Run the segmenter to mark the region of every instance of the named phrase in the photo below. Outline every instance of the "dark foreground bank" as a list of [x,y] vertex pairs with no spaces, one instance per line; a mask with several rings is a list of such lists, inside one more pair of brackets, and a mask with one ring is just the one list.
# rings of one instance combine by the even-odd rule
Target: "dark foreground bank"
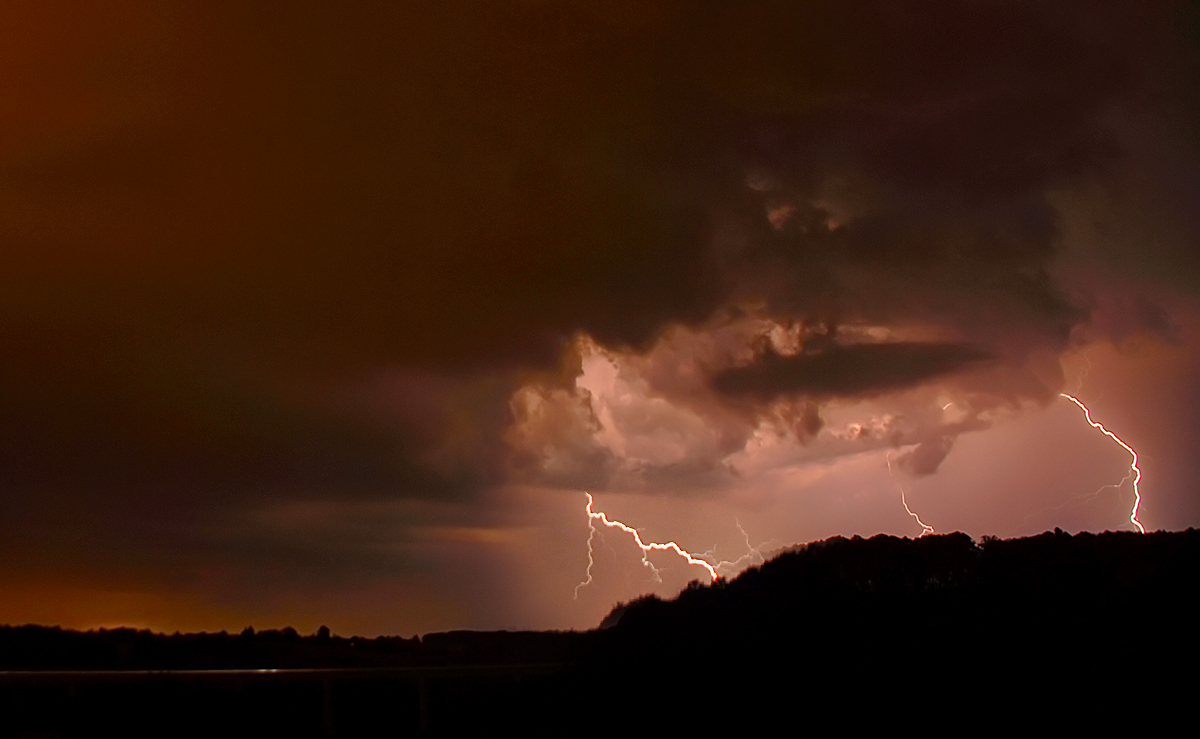
[[783,721],[792,733],[831,728],[894,728],[916,725],[974,731],[1045,724],[1155,726],[1189,716],[1197,687],[1198,630],[1194,603],[1200,583],[1200,533],[1180,533],[1075,535],[1057,532],[1020,540],[974,542],[960,534],[912,540],[883,537],[828,540],[793,549],[729,582],[691,586],[671,602],[648,597],[617,608],[600,630],[583,633],[454,632],[415,638],[344,639],[326,632],[304,637],[291,630],[169,636],[124,629],[83,633],[32,626],[0,628],[0,736],[90,736],[105,728],[127,736],[378,736],[487,734],[508,728],[527,735],[674,734],[745,734]]

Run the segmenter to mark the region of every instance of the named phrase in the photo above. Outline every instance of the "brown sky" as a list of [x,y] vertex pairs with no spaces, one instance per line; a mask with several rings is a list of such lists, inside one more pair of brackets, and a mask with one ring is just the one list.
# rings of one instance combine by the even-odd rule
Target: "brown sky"
[[937,530],[1020,536],[1058,525],[1074,530],[1128,527],[1129,486],[1080,499],[1122,476],[1128,458],[1056,396],[1073,390],[1143,455],[1143,520],[1152,530],[1200,524],[1194,456],[1200,321],[1197,8],[1189,4],[1117,2],[664,2],[514,0],[428,3],[10,2],[0,15],[0,579],[0,622],[145,625],[168,630],[328,624],[339,634],[594,625],[613,602],[703,575],[664,556],[664,584],[650,582],[626,536],[599,539],[594,583],[571,599],[586,566],[584,490],[647,536],[732,560],[746,553],[738,521],[756,546],[856,533],[919,534],[897,491]]

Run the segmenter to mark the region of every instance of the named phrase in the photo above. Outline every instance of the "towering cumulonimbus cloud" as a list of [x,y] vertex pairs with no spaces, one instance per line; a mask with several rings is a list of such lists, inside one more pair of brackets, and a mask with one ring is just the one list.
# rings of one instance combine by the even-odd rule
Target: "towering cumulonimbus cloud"
[[[669,334],[647,350],[641,334],[579,324],[615,361],[623,389],[595,392],[586,361],[556,392],[561,405],[577,407],[575,433],[588,440],[570,464],[592,471],[563,478],[570,441],[554,446],[553,479],[596,482],[600,470],[634,469],[640,478],[715,470],[761,427],[773,427],[803,447],[822,426],[821,405],[873,397],[897,407],[865,425],[894,427],[883,439],[859,432],[857,442],[915,446],[897,461],[915,475],[934,472],[962,431],[984,429],[1007,410],[1052,402],[1063,381],[1056,362],[1089,319],[1083,300],[1067,294],[1052,275],[1061,234],[1050,192],[1098,177],[1122,157],[1119,136],[1107,119],[1138,86],[1138,59],[1112,55],[1114,42],[1128,52],[1148,42],[1146,19],[1128,7],[1109,5],[1092,15],[1080,5],[1047,10],[1029,5],[930,6],[928,16],[882,4],[861,8],[769,4],[755,9],[703,6],[665,36],[665,47],[687,59],[694,44],[722,52],[692,67],[678,60],[646,64],[646,75],[668,89],[688,91],[664,105],[688,101],[689,126],[665,147],[676,154],[662,171],[687,170],[692,216],[707,226],[688,263],[694,274],[714,283],[695,313],[666,316],[719,343],[729,338],[728,325],[759,323],[717,359],[706,345],[696,357],[682,357]],[[671,429],[668,406],[722,430],[722,443]],[[946,413],[928,414],[914,406],[913,392],[922,387],[943,387],[957,399]],[[663,437],[659,455],[629,451],[638,439],[646,449],[653,417]],[[828,442],[848,444],[853,433],[828,428]],[[793,332],[792,347],[775,348],[771,335]]]

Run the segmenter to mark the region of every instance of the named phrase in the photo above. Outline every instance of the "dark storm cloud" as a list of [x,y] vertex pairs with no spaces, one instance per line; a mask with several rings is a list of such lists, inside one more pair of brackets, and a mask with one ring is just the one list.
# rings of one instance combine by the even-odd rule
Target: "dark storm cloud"
[[[1044,185],[1090,171],[1114,155],[1101,112],[1131,86],[1147,11],[1111,6],[1024,4],[680,3],[651,13],[625,4],[513,2],[359,6],[354,9],[185,5],[170,14],[133,5],[132,31],[68,48],[68,63],[36,58],[58,75],[42,95],[64,109],[65,134],[6,162],[7,229],[32,274],[17,295],[45,299],[55,277],[60,294],[93,298],[91,306],[38,306],[74,323],[98,314],[137,335],[200,326],[245,337],[305,363],[352,367],[371,362],[484,365],[550,359],[560,340],[582,327],[604,343],[645,343],[668,321],[702,320],[740,285],[725,284],[727,264],[710,253],[711,230],[729,215],[744,229],[766,226],[761,207],[744,188],[747,167],[759,167],[805,200],[829,177],[851,176],[873,184],[872,227],[855,240],[844,262],[908,264],[959,255],[962,275],[979,265],[1001,272],[1041,267],[1048,250],[1044,218],[1026,227],[1007,218]],[[53,40],[78,41],[66,32],[39,28]],[[787,274],[804,286],[824,276]],[[68,67],[98,66],[94,79]]]
[[[645,349],[669,324],[701,325],[716,312],[750,304],[806,325],[926,323],[951,343],[942,348],[834,348],[824,354],[766,358],[723,381],[754,395],[807,389],[835,396],[908,386],[990,355],[1019,367],[1031,353],[1059,351],[1085,316],[1048,278],[1058,227],[1043,192],[1105,172],[1123,153],[1106,116],[1114,106],[1136,104],[1142,78],[1158,72],[1172,10],[1140,3],[942,2],[544,2],[432,3],[127,3],[89,6],[7,5],[0,15],[0,83],[9,113],[0,123],[0,477],[8,481],[10,524],[48,532],[72,504],[69,531],[119,547],[110,531],[143,530],[142,517],[184,541],[205,516],[238,515],[251,500],[461,497],[496,479],[511,391],[529,373],[554,365],[569,339],[584,331],[606,346]],[[388,373],[438,382],[372,383]],[[820,427],[813,409],[803,428]]]
[[[117,338],[98,332],[53,336],[9,331],[0,334],[17,357],[1,366],[4,385],[21,390],[0,397],[0,460],[5,460],[10,485],[122,487],[133,498],[145,490],[201,488],[209,499],[278,493],[293,494],[333,487],[341,496],[446,495],[478,485],[469,468],[441,474],[415,456],[418,449],[436,449],[448,435],[444,417],[451,402],[435,383],[426,383],[407,403],[390,403],[388,418],[364,409],[368,401],[345,398],[323,398],[295,380],[281,382],[277,375],[262,376],[192,349],[173,345],[151,348],[122,345]],[[384,403],[381,397],[371,397],[371,407]],[[57,344],[69,340],[70,353]]]
[[780,395],[837,396],[863,396],[908,388],[992,358],[987,352],[971,345],[919,343],[912,342],[848,345],[835,345],[813,352],[804,352],[791,356],[782,356],[773,351],[766,351],[754,364],[729,370],[716,377],[715,386],[719,391],[732,395],[753,395],[765,401]]

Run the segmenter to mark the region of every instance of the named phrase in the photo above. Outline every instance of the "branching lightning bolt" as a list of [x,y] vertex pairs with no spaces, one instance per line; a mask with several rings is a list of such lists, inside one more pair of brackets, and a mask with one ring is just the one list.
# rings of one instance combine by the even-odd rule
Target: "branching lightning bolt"
[[609,520],[604,512],[593,512],[593,498],[590,493],[585,493],[587,500],[586,512],[588,516],[589,532],[588,543],[588,563],[585,580],[575,586],[575,598],[578,599],[579,589],[593,583],[592,569],[594,564],[593,551],[593,543],[597,530],[596,525],[597,520],[606,527],[618,529],[631,535],[642,552],[642,564],[652,572],[655,582],[661,582],[660,572],[648,558],[649,553],[653,551],[673,551],[690,565],[700,566],[706,570],[714,582],[719,576],[713,565],[706,561],[695,556],[678,546],[675,542],[659,543],[655,542],[645,543],[636,529],[618,521]]
[[[735,518],[735,525],[743,537],[747,551],[747,553],[732,561],[722,560],[713,564],[714,569],[723,577],[730,577],[739,573],[749,567],[761,564],[766,561],[762,551],[774,542],[769,541],[757,546],[752,545],[749,535],[741,525],[739,520]],[[698,556],[710,560],[715,558],[715,546],[714,548]]]
[[892,466],[892,458],[890,450],[886,456],[888,470],[901,494],[901,500],[906,512],[921,526],[922,531],[916,538],[920,538],[926,535],[934,533],[934,528],[923,522],[919,517],[908,505],[906,499],[906,492],[902,484],[896,478]]
[[1082,389],[1083,383],[1090,372],[1092,365],[1090,358],[1090,354],[1096,347],[1091,347],[1083,352],[1084,365],[1080,370],[1076,379],[1074,392],[1078,392]]
[[[575,586],[574,598],[578,599],[580,589],[593,583],[594,543],[598,531],[597,522],[608,528],[617,529],[630,535],[642,553],[642,563],[651,573],[656,582],[662,582],[660,570],[650,561],[649,554],[654,551],[671,551],[691,565],[702,567],[713,581],[764,561],[762,550],[766,545],[752,546],[748,534],[737,520],[737,527],[743,536],[748,552],[734,561],[711,562],[715,557],[715,549],[696,556],[678,546],[674,541],[663,543],[643,541],[638,530],[620,521],[610,520],[605,513],[593,510],[594,500],[590,493],[585,493],[589,530],[587,543],[588,559],[586,578]],[[1146,530],[1138,518],[1141,499],[1139,485],[1142,473],[1138,465],[1138,456],[1136,451],[1102,424],[1092,419],[1090,409],[1075,396],[1060,392],[1060,396],[1069,400],[1082,410],[1088,424],[1110,438],[1131,455],[1129,471],[1120,482],[1103,486],[1086,497],[1089,501],[1108,488],[1118,489],[1131,479],[1134,493],[1134,501],[1128,520],[1143,534]],[[923,521],[907,502],[907,491],[895,475],[892,463],[892,452],[886,454],[887,468],[899,491],[905,511],[923,529],[917,538],[935,533],[934,528]]]
[[[1131,475],[1133,480],[1134,502],[1129,518],[1130,522],[1142,533],[1145,533],[1145,528],[1137,517],[1141,500],[1140,492],[1138,487],[1141,477],[1141,471],[1137,465],[1138,456],[1135,450],[1110,431],[1104,425],[1091,419],[1090,411],[1084,404],[1074,396],[1060,392],[1060,396],[1070,400],[1082,410],[1088,423],[1116,442],[1131,455],[1130,472],[1124,479],[1128,481]],[[1124,483],[1123,479],[1117,486],[1107,485],[1100,488],[1097,493],[1109,487],[1118,487]]]

